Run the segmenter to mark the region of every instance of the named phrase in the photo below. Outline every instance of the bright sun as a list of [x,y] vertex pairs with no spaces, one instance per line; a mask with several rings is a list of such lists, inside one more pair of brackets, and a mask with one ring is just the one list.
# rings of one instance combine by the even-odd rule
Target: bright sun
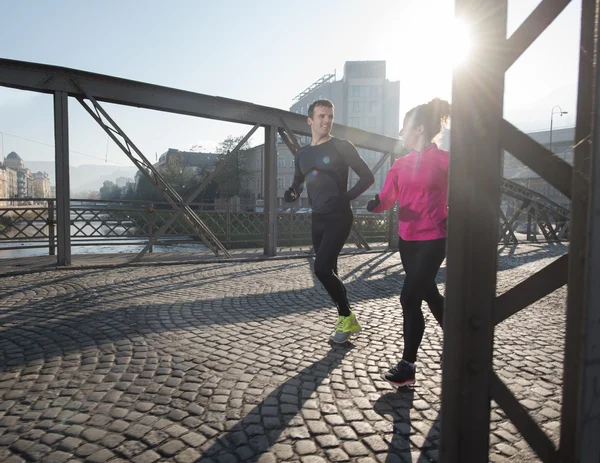
[[399,29],[401,39],[400,43],[396,40],[389,39],[385,50],[388,61],[392,61],[403,72],[409,69],[420,69],[432,65],[442,73],[452,73],[453,68],[463,63],[469,54],[472,45],[468,27],[465,22],[456,19],[451,15],[439,15],[428,18],[426,27],[421,23],[417,21],[410,22],[404,21]]
[[461,20],[456,19],[449,24],[448,31],[448,48],[451,55],[450,58],[450,65],[455,66],[460,65],[467,57],[471,49],[471,39],[467,25]]
[[451,98],[451,86],[453,70],[465,62],[473,47],[472,39],[467,23],[454,17],[453,11],[446,11],[425,17],[424,12],[416,9],[398,21],[397,27],[391,29],[397,34],[394,38],[390,34],[383,41],[382,54],[388,62],[388,74],[402,82],[404,87],[404,103],[406,109],[436,96],[447,99]]

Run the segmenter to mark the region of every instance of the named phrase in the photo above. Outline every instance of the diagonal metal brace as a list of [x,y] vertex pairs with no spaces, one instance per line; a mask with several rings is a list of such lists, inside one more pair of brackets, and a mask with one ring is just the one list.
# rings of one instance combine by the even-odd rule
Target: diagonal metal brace
[[[154,186],[160,191],[175,210],[183,210],[185,219],[198,233],[198,235],[207,247],[217,254],[220,249],[226,257],[231,257],[231,255],[210,230],[200,219],[194,211],[186,204],[181,197],[160,174],[122,130],[91,95],[77,82],[73,81],[86,97],[93,105],[93,110],[88,106],[82,98],[77,98],[80,103],[92,117],[106,132]],[[111,126],[107,125],[104,121],[102,117],[106,118]],[[207,236],[211,239],[214,245],[205,237]],[[118,135],[123,139],[124,143],[116,136]],[[135,158],[133,152],[137,155],[140,159]],[[179,205],[184,202],[183,206]]]
[[[182,214],[183,209],[180,209],[172,215],[171,218],[160,227],[149,240],[148,244],[144,248],[133,260],[133,262],[139,261],[143,256],[156,242],[166,231],[171,224]],[[189,206],[193,201],[210,183],[221,171],[224,167],[225,164],[221,164],[219,167],[215,168],[188,198],[185,203],[185,206]],[[256,124],[249,132],[227,156],[233,156],[248,140],[261,125]]]

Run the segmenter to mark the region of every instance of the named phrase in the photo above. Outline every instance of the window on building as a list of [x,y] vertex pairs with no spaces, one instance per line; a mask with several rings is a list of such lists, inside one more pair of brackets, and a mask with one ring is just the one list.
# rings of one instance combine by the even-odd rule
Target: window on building
[[351,92],[353,97],[360,97],[361,95],[361,86],[355,85],[356,86],[351,86],[352,92]]
[[358,117],[349,117],[348,120],[348,125],[351,127],[359,127],[360,122],[360,118]]
[[277,167],[280,168],[285,168],[286,166],[285,160],[285,156],[281,155],[279,155],[277,159]]
[[291,160],[290,167],[294,168],[295,166],[295,157],[293,156],[292,155]]
[[281,189],[285,188],[285,181],[284,177],[277,177],[277,186],[280,190]]
[[360,107],[359,102],[353,102],[352,105],[352,109],[353,113],[357,113],[360,112]]

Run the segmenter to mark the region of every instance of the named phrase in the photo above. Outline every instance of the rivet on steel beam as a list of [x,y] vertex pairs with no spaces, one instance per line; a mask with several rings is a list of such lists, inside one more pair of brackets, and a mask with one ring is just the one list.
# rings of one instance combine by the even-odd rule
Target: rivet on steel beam
[[472,328],[475,329],[480,329],[481,327],[481,322],[480,318],[474,315],[475,316],[471,316],[469,321]]
[[467,364],[467,368],[470,373],[479,373],[480,370],[478,365],[475,361],[471,360],[469,360]]

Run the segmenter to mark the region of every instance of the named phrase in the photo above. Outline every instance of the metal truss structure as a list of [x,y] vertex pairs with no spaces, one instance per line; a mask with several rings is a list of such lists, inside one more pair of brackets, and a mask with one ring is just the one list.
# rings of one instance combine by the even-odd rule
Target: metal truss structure
[[[507,39],[507,0],[456,0],[456,14],[470,26],[475,46],[467,63],[455,70],[453,89],[452,153],[450,171],[446,306],[444,321],[444,356],[442,388],[440,462],[488,462],[491,399],[497,403],[543,462],[600,462],[600,288],[597,283],[600,279],[600,113],[598,60],[598,0],[582,0],[579,81],[576,138],[573,167],[503,119],[504,80],[506,71],[567,6],[569,0],[543,0],[513,34]],[[493,370],[494,327],[508,317],[566,284],[568,288],[560,444],[556,446]],[[501,219],[499,204],[503,193],[522,199],[521,211],[532,210],[550,224],[550,214],[564,223],[544,230],[548,238],[566,234],[566,219],[569,219],[570,252],[502,294],[496,295],[498,229]],[[573,201],[571,211],[567,211],[502,178],[504,149]],[[514,217],[504,218],[504,234],[511,233]]]
[[[597,73],[599,0],[582,0],[578,104],[573,167],[503,119],[504,78],[506,72],[568,4],[570,0],[544,0],[512,35],[507,39],[507,0],[456,0],[456,12],[471,28],[475,46],[466,64],[454,71],[451,148],[446,301],[440,454],[441,462],[484,462],[488,460],[491,398],[497,402],[543,462],[596,462],[600,460],[600,301],[600,141],[600,96]],[[105,102],[251,125],[249,136],[261,126],[265,131],[265,171],[264,255],[275,256],[277,239],[277,133],[291,148],[298,148],[294,134],[310,135],[305,116],[249,103],[54,66],[0,59],[0,85],[54,95],[55,146],[57,189],[56,201],[58,264],[70,264],[68,97],[76,98],[184,218],[215,251],[227,252],[184,199],[178,196],[100,105]],[[557,448],[492,369],[494,326],[568,282],[568,296],[560,444]],[[513,226],[518,216],[504,217],[500,207],[502,193],[521,200],[520,213],[527,213],[541,228],[547,239],[570,238],[569,253],[501,295],[496,295],[497,252],[498,238],[514,240]],[[502,177],[503,151],[509,152],[573,202],[569,211]],[[399,140],[349,127],[334,125],[334,135],[350,140],[357,146],[394,157],[404,155]]]

